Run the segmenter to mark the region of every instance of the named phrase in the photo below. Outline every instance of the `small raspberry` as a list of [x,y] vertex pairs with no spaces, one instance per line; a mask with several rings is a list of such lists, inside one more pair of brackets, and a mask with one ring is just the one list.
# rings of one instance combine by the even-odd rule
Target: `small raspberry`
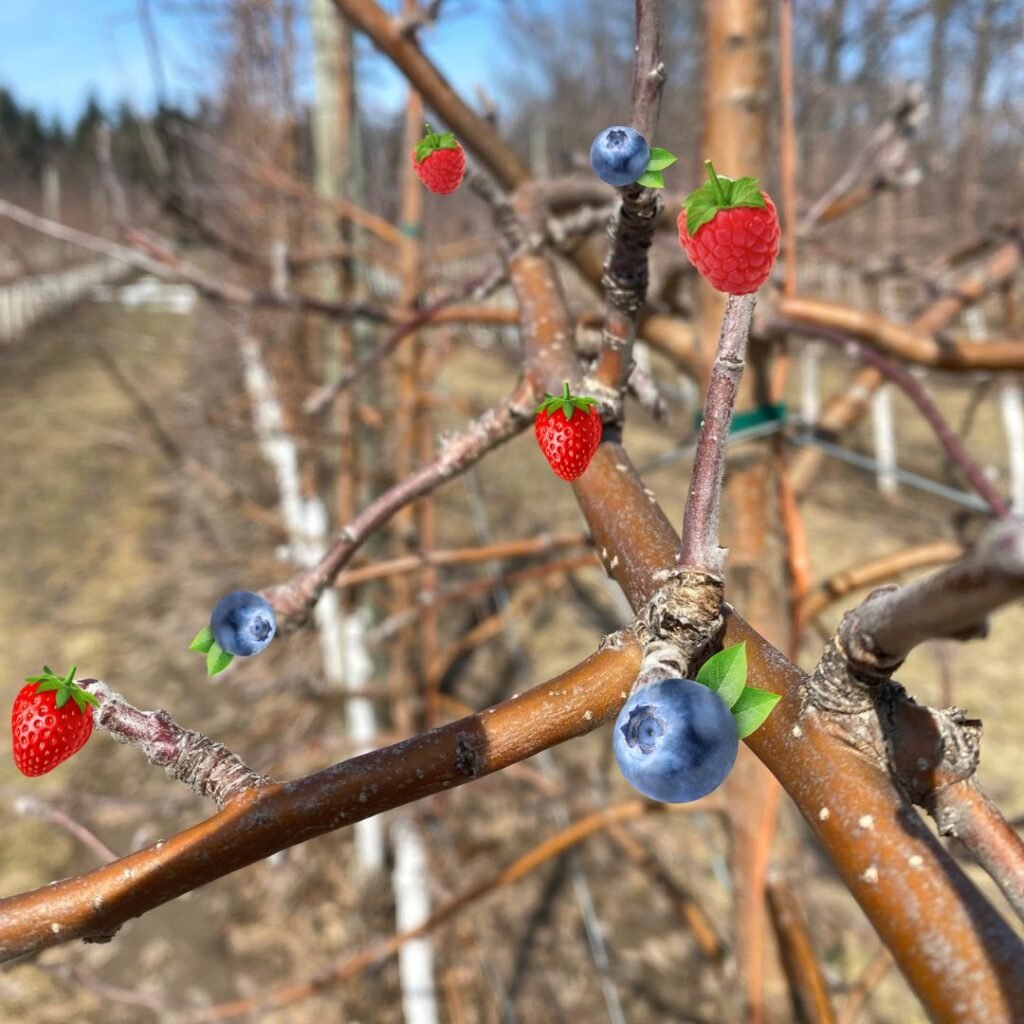
[[696,268],[715,289],[726,293],[740,295],[754,292],[763,285],[770,275],[779,251],[780,229],[776,208],[768,195],[760,190],[755,178],[742,178],[735,181],[716,175],[710,161],[706,161],[710,181],[689,195],[677,221],[680,243]]
[[440,134],[432,132],[429,125],[426,125],[427,133],[414,149],[411,155],[413,166],[419,178],[430,191],[436,194],[450,194],[458,188],[464,177],[466,166],[465,153],[453,134],[449,133]]

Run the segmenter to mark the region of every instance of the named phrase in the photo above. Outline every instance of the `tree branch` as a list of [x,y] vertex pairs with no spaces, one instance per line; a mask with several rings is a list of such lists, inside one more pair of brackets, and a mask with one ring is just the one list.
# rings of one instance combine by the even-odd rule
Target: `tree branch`
[[840,638],[854,671],[891,671],[921,642],[938,638],[968,639],[986,634],[988,614],[1000,607],[1024,596],[1024,521],[1007,518],[991,527],[962,559],[943,570],[902,587],[883,587],[872,592],[855,610],[848,613],[840,627]]
[[887,379],[895,383],[917,407],[922,416],[930,426],[952,462],[958,466],[975,491],[990,507],[994,516],[1002,518],[1010,515],[1010,508],[1003,496],[998,492],[972,457],[920,382],[904,368],[881,353],[867,346],[854,343],[838,332],[819,326],[812,328],[789,321],[776,322],[777,328],[783,332],[798,333],[826,341],[838,347],[856,346],[858,359],[876,369]]
[[756,298],[750,295],[728,297],[716,354],[704,406],[704,416],[697,443],[690,486],[684,512],[682,542],[677,560],[679,564],[695,567],[717,576],[723,576],[725,550],[719,546],[719,525],[722,481],[724,472],[724,451],[743,370],[750,325]]
[[[0,962],[74,939],[108,941],[125,921],[281,850],[396,807],[488,775],[562,741],[591,731],[616,715],[640,663],[640,647],[629,633],[610,638],[602,649],[585,662],[526,693],[481,712],[397,744],[368,753],[298,780],[250,787],[230,802],[218,815],[186,831],[84,875],[0,900]],[[124,731],[158,747],[174,732],[160,717],[126,709]]]

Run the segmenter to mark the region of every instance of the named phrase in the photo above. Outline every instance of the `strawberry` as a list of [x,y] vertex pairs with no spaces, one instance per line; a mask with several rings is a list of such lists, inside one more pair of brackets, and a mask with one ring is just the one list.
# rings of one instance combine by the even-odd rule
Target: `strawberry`
[[426,127],[426,134],[412,152],[412,160],[414,168],[419,178],[430,191],[436,194],[449,194],[455,191],[462,182],[466,167],[466,160],[464,151],[452,133],[433,133],[428,123]]
[[709,182],[688,195],[678,219],[679,240],[691,261],[706,280],[718,291],[738,295],[754,292],[768,279],[779,251],[780,228],[776,209],[770,197],[759,189],[757,179],[750,177],[733,180],[716,174],[710,160],[706,160]]
[[566,380],[561,396],[548,395],[538,407],[535,422],[535,432],[542,451],[555,473],[564,480],[573,481],[583,474],[601,440],[603,427],[594,398],[573,396]]
[[16,767],[26,776],[39,776],[47,773],[81,749],[89,739],[93,729],[92,706],[98,706],[98,699],[72,680],[77,667],[73,666],[66,677],[57,676],[48,666],[44,666],[44,675],[30,677],[15,699],[11,718],[13,742],[13,755]]

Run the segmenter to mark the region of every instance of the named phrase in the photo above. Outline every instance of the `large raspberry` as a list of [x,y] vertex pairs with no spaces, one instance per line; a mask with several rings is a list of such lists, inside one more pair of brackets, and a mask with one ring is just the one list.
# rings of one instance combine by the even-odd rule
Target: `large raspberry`
[[449,194],[455,191],[462,182],[466,167],[465,153],[453,134],[449,133],[440,134],[432,132],[427,124],[427,133],[412,151],[412,163],[419,178],[429,190],[437,194]]
[[679,240],[691,261],[715,289],[731,294],[747,294],[755,291],[769,278],[779,251],[780,230],[776,208],[768,195],[760,190],[755,178],[741,178],[735,181],[716,175],[710,161],[706,161],[710,181],[687,196],[686,204],[678,219]]

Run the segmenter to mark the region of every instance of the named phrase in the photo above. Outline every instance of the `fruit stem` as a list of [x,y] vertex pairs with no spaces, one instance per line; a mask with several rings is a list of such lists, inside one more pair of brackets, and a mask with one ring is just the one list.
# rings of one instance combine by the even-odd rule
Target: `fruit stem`
[[717,204],[724,207],[728,205],[728,199],[717,174],[715,171],[711,160],[707,158],[704,162],[710,180]]
[[570,385],[568,381],[564,381],[563,394],[562,396],[565,401],[571,400],[571,396]]

